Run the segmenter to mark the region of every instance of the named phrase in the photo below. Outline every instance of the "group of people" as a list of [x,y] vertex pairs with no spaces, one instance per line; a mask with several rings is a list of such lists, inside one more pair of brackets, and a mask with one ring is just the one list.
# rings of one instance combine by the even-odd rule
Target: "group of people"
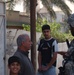
[[[73,53],[74,49],[74,40],[72,40],[72,43],[71,41],[70,46],[68,52],[61,52],[63,51],[59,52],[58,49],[58,44],[56,40],[57,39],[54,39],[51,35],[51,30],[49,25],[46,24],[42,26],[42,32],[44,36],[44,37],[42,40],[41,38],[38,44],[38,70],[37,75],[56,75],[56,64],[57,54],[60,54],[64,56],[65,55],[66,57],[70,55],[69,54]],[[31,48],[32,43],[30,38],[29,35],[25,34],[22,34],[18,36],[17,40],[17,44],[18,48],[17,46],[17,51],[15,52],[13,56],[9,57],[8,61],[8,65],[9,69],[10,70],[9,75],[36,75],[36,74],[33,67],[32,63],[29,58],[28,55],[29,51]],[[74,61],[73,57],[71,57],[69,62],[66,63],[65,68],[66,66],[65,70],[65,74],[63,75],[74,75],[74,70],[72,69],[74,69],[73,65],[74,63],[70,61]],[[72,14],[68,19],[68,24],[69,24],[72,35],[74,36],[74,14]]]

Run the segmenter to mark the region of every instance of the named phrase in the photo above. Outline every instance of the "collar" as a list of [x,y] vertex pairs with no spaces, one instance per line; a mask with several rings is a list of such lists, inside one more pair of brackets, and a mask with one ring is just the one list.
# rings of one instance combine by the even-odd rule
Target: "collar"
[[28,57],[29,51],[23,51],[19,49],[16,49],[24,55]]

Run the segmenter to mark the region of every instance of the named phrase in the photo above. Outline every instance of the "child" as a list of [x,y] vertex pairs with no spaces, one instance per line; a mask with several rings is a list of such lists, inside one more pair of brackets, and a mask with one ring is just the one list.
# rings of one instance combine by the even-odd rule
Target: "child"
[[20,69],[20,61],[18,57],[14,56],[13,56],[9,58],[8,61],[9,74],[10,75],[19,75]]

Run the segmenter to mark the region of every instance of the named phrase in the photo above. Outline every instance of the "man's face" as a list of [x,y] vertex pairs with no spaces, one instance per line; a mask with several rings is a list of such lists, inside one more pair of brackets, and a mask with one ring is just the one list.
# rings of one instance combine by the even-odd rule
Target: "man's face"
[[70,28],[72,36],[74,36],[74,27],[69,26],[71,27]]
[[29,38],[27,35],[26,40],[23,45],[25,49],[26,50],[30,50],[31,48],[32,43],[30,38]]
[[49,39],[50,37],[50,30],[49,29],[45,29],[44,31],[43,29],[43,34],[46,39]]

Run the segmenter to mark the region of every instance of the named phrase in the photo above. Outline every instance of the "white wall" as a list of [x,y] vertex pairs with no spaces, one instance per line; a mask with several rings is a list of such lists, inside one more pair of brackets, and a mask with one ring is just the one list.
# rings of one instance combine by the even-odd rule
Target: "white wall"
[[[25,34],[25,33],[29,35],[30,37],[30,32],[23,30],[18,30],[17,32],[17,29],[7,29],[6,32],[7,39],[5,40],[7,40],[7,44],[12,43],[14,43],[12,44],[16,46],[17,45],[16,42],[16,38],[21,34]],[[36,35],[36,40],[37,42],[40,37],[41,35],[42,34],[37,32]]]

